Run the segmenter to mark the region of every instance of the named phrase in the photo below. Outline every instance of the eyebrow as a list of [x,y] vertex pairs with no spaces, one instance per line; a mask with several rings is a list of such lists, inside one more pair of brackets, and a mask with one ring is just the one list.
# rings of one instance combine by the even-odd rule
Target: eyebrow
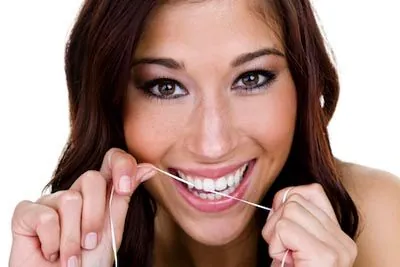
[[[236,67],[260,57],[269,55],[273,55],[281,57],[285,57],[284,53],[275,48],[264,48],[253,52],[247,53],[242,54],[235,58],[231,63],[231,67]],[[184,64],[177,61],[171,58],[157,58],[145,57],[147,58],[142,58],[134,60],[131,67],[142,64],[154,64],[163,66],[172,69],[183,69],[185,68]]]
[[269,55],[273,55],[281,57],[285,57],[284,53],[275,48],[263,48],[263,49],[248,53],[243,54],[238,56],[235,60],[232,61],[231,66],[233,67],[237,67],[243,64],[253,60],[260,57]]

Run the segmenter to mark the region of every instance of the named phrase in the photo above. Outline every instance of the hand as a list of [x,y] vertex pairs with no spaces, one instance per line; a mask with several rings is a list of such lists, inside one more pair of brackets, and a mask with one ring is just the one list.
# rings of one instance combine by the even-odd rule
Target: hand
[[[280,266],[287,249],[289,252],[285,266],[303,267],[346,267],[353,266],[357,253],[357,247],[353,240],[342,231],[339,224],[332,207],[323,189],[318,183],[310,185],[287,188],[280,191],[276,194],[273,203],[273,211],[269,216],[262,232],[263,237],[269,245],[269,254],[273,261],[272,266]],[[285,193],[287,191],[287,199],[283,201]]]
[[111,149],[105,154],[100,171],[88,171],[79,177],[69,190],[56,192],[56,193],[44,196],[34,203],[27,201],[23,201],[17,205],[13,215],[12,224],[13,241],[9,263],[9,267],[76,267],[80,266],[87,267],[97,266],[102,267],[111,267],[113,260],[109,219],[109,201],[111,184],[115,185],[115,193],[112,204],[112,214],[115,230],[117,249],[121,244],[126,214],[131,196],[140,183],[154,175],[154,170],[144,164],[142,168],[137,169],[136,160],[130,155],[120,149]]

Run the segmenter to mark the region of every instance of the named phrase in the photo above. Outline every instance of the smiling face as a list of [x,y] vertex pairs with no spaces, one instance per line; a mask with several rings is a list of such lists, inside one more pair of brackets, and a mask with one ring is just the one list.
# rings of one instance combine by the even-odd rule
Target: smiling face
[[283,44],[279,42],[274,30],[253,11],[247,0],[231,1],[203,1],[199,3],[188,3],[182,2],[163,5],[152,13],[134,55],[131,81],[125,101],[124,129],[128,150],[141,162],[149,162],[194,184],[194,189],[161,174],[148,181],[145,185],[157,202],[190,237],[199,242],[210,245],[221,245],[231,242],[244,232],[255,212],[253,207],[205,192],[210,189],[216,190],[254,202],[260,201],[283,167],[291,147],[296,118],[296,92],[284,54]]

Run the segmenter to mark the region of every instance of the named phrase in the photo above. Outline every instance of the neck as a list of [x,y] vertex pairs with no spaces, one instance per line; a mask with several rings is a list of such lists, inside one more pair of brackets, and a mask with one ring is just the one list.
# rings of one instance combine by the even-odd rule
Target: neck
[[257,262],[257,248],[258,232],[255,221],[251,222],[241,234],[238,238],[223,246],[208,246],[200,243],[188,236],[172,219],[167,212],[160,207],[157,213],[155,224],[155,267],[174,266],[209,267],[214,266],[224,267],[249,266],[247,267],[256,266]]

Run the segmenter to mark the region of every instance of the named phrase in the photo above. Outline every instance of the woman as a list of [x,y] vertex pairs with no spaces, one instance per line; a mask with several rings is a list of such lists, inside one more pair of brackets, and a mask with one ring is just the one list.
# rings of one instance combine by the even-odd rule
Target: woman
[[[336,161],[331,152],[326,127],[334,112],[339,92],[338,77],[327,52],[308,0],[247,1],[114,1],[99,0],[85,2],[71,35],[66,52],[66,69],[69,92],[71,123],[71,135],[50,185],[53,192],[34,203],[23,201],[16,208],[13,220],[13,244],[9,266],[113,266],[108,206],[111,188],[115,188],[111,216],[114,221],[117,240],[119,266],[279,266],[287,250],[286,266],[396,266],[400,264],[400,256],[394,251],[400,244],[400,217],[396,205],[400,204],[400,186],[398,180],[386,173]],[[273,209],[271,213],[208,192],[211,188]],[[156,171],[153,166],[169,172],[195,185],[187,186]]]

